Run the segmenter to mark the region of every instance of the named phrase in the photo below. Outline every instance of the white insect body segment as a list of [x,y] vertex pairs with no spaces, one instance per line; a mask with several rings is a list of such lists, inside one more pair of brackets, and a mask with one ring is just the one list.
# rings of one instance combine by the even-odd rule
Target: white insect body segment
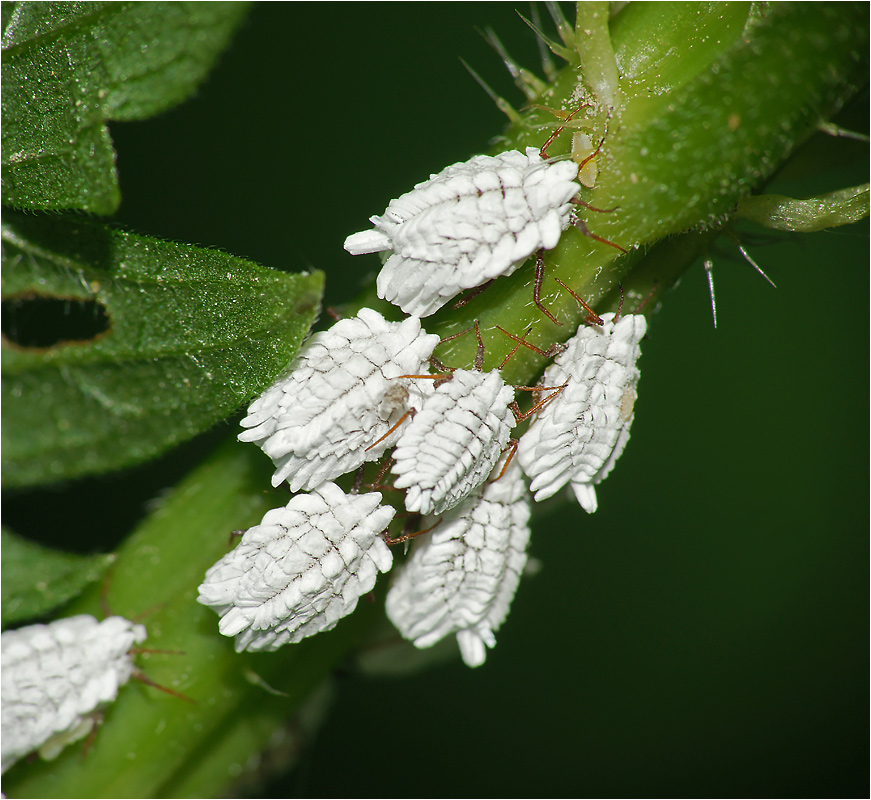
[[387,615],[403,636],[420,648],[430,647],[446,636],[456,634],[463,659],[468,666],[475,667],[485,663],[486,649],[495,646],[495,633],[505,620],[527,561],[529,535],[530,499],[519,466],[512,462],[501,478],[478,490],[461,505],[449,512],[429,536],[416,540],[411,554],[386,597]]
[[506,384],[498,371],[486,372],[456,369],[451,380],[441,385],[425,399],[421,409],[405,427],[392,454],[395,461],[391,471],[397,476],[393,486],[407,489],[405,504],[407,509],[425,514],[438,514],[458,504],[487,478],[508,442],[514,419],[509,407],[514,398],[514,388]]
[[640,315],[625,315],[615,323],[613,314],[602,314],[602,326],[582,326],[544,374],[544,382],[550,386],[568,385],[539,411],[525,434],[520,438],[517,454],[520,464],[530,480],[536,502],[550,497],[569,482],[581,506],[590,514],[597,509],[595,486],[608,475],[628,441],[639,375],[637,361],[640,355],[640,342],[646,331],[646,319]]
[[2,633],[2,741],[2,771],[36,749],[43,758],[55,758],[64,746],[87,735],[95,724],[92,713],[116,698],[119,688],[129,680],[135,669],[129,650],[146,639],[146,628],[116,615],[100,621],[90,615],[80,615]]
[[295,495],[284,507],[267,512],[260,524],[248,529],[238,546],[210,568],[199,590],[198,601],[221,614],[220,633],[235,637],[236,652],[272,650],[334,627],[339,620],[353,611],[360,596],[373,589],[378,572],[386,572],[392,565],[392,554],[380,535],[395,514],[394,508],[380,505],[381,493],[346,495],[335,483],[326,482],[312,493]]
[[398,431],[379,441],[410,408],[418,409],[432,388],[431,382],[409,379],[397,380],[398,376],[426,373],[428,360],[440,337],[425,333],[418,318],[411,317],[400,323],[388,322],[376,311],[363,307],[357,317],[340,320],[328,330],[314,335],[303,348],[288,372],[252,404],[242,426],[248,429],[237,438],[258,444],[277,466],[271,482],[276,486],[288,479],[292,491],[309,490],[380,457],[398,439]]
[[375,229],[348,236],[343,247],[353,255],[392,250],[377,279],[378,296],[400,307],[405,312],[422,318],[433,313],[462,290],[478,286],[493,278],[513,273],[535,250],[554,248],[570,222],[571,200],[579,190],[576,164],[571,161],[551,161],[542,158],[537,148],[527,148],[525,154],[514,149],[495,156],[480,156],[449,166],[391,202],[383,215],[370,217]]

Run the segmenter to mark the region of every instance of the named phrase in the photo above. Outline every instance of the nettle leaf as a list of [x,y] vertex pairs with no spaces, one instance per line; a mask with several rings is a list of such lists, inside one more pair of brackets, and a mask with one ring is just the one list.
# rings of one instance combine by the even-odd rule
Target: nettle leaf
[[116,2],[2,3],[2,138],[3,202],[17,207],[43,210],[80,209],[103,215],[114,213],[120,201],[114,149],[105,122],[141,119],[161,112],[189,97],[207,73],[247,9],[246,3]]
[[5,486],[23,486],[108,471],[143,461],[211,427],[268,385],[293,357],[317,315],[323,286],[323,274],[286,274],[216,251],[119,232],[103,225],[60,219],[33,219],[8,214],[2,230],[3,324],[2,361],[2,478]]
[[114,554],[82,555],[64,552],[44,547],[4,529],[0,533],[2,544],[2,582],[0,586],[0,620],[4,627],[42,617],[72,599],[79,596],[87,586],[101,578],[115,559]]

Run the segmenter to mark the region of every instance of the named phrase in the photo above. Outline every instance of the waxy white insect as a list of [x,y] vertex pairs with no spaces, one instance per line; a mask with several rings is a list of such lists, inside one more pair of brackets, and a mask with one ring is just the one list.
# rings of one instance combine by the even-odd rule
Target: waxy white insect
[[377,295],[399,306],[405,312],[422,318],[433,313],[462,290],[478,286],[494,278],[513,273],[536,250],[554,248],[570,222],[572,199],[579,190],[577,165],[571,161],[549,161],[538,148],[527,148],[524,154],[516,149],[493,156],[476,156],[467,161],[453,164],[389,203],[384,215],[369,218],[376,228],[351,235],[345,240],[344,248],[353,255],[392,251],[377,277]]
[[400,323],[388,322],[378,312],[364,307],[356,317],[340,320],[327,331],[313,335],[292,364],[290,373],[278,381],[253,403],[241,425],[249,429],[238,436],[241,441],[256,442],[277,466],[271,482],[276,486],[288,479],[292,491],[310,490],[379,457],[397,441],[398,431],[385,435],[408,410],[421,408],[423,398],[433,390],[429,381],[397,380],[398,376],[426,372],[428,360],[440,337],[425,333],[418,318],[411,317]]
[[515,423],[510,407],[514,397],[514,388],[505,383],[498,371],[485,372],[457,369],[450,380],[440,385],[425,399],[421,408],[403,430],[392,455],[395,460],[391,470],[397,476],[393,486],[407,489],[405,503],[407,509],[425,514],[438,514],[458,504],[487,478],[509,441],[511,428]]
[[220,613],[220,633],[236,637],[235,650],[272,650],[334,627],[339,620],[353,611],[360,596],[373,589],[378,572],[386,572],[392,565],[392,554],[380,535],[395,514],[393,507],[380,505],[381,493],[375,492],[350,496],[328,481],[309,494],[297,494],[283,507],[267,512],[260,524],[248,529],[238,546],[210,568],[199,590],[198,601]]
[[590,514],[598,508],[594,487],[608,475],[628,441],[638,381],[640,374],[636,363],[640,355],[640,342],[646,331],[646,319],[640,315],[626,315],[615,322],[615,314],[602,314],[602,325],[581,326],[566,348],[545,371],[543,380],[551,385],[566,384],[565,388],[540,410],[519,442],[517,458],[531,482],[536,502],[550,497],[569,481],[581,506]]
[[36,750],[45,759],[55,758],[65,746],[87,735],[95,724],[94,712],[116,699],[119,689],[129,680],[135,669],[130,650],[146,638],[146,628],[116,615],[100,621],[90,615],[79,615],[4,632],[1,639],[2,645],[2,764],[3,771],[21,758]]
[[475,667],[484,663],[487,649],[495,646],[495,633],[505,620],[527,560],[530,508],[529,494],[518,464],[511,463],[501,478],[480,488],[461,505],[449,512],[429,536],[416,540],[411,553],[387,596],[386,609],[388,616],[403,636],[421,649],[431,646],[446,636],[456,634],[463,659],[468,666]]

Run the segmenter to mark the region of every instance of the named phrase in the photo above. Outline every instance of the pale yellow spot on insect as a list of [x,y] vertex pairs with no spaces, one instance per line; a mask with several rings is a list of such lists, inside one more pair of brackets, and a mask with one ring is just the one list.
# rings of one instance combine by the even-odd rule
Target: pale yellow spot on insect
[[620,418],[624,423],[629,421],[632,416],[637,395],[633,387],[627,387],[622,396],[620,406]]

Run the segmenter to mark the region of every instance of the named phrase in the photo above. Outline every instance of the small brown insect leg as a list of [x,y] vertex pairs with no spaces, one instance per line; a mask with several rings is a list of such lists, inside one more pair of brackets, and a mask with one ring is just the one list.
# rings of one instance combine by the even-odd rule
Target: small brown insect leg
[[601,151],[605,138],[607,134],[607,120],[605,130],[605,131],[596,149],[589,155],[583,159],[580,163],[578,167],[578,172],[580,172],[587,163],[595,158]]
[[514,456],[517,450],[519,443],[517,439],[511,438],[503,453],[509,450],[511,451],[502,468],[498,476],[489,482],[495,482],[502,478]]
[[[640,313],[643,308],[651,299],[658,289],[658,281],[654,281],[652,288],[646,297],[642,300],[639,303],[633,312],[636,314]],[[622,306],[622,284],[617,283],[620,287],[621,291],[621,308]]]
[[363,482],[366,465],[362,464],[355,472],[353,483],[351,489],[351,494],[358,495],[363,485]]
[[540,150],[540,157],[547,160],[550,157],[546,154],[547,149],[566,126],[572,118],[584,108],[590,107],[590,104],[582,104],[567,116],[563,123],[556,129],[546,141]]
[[589,305],[567,285],[554,276],[554,280],[574,297],[579,304],[581,306],[589,313],[589,321],[597,325],[601,325],[603,321]]
[[474,320],[474,327],[478,344],[474,361],[474,367],[476,371],[482,371],[483,367],[485,351],[483,340],[481,334],[478,320]]
[[383,484],[382,481],[395,460],[391,456],[386,459],[376,475],[373,483],[367,485],[367,488],[376,490],[387,489],[393,490],[394,487]]
[[534,280],[533,295],[535,305],[556,325],[561,326],[562,324],[556,318],[542,303],[540,297],[544,274],[544,269],[543,250],[539,250],[536,257],[535,275]]
[[629,252],[626,249],[617,244],[597,235],[591,233],[583,220],[575,219],[573,223],[576,228],[581,231],[582,234],[599,242],[610,246],[619,250],[625,254]]
[[425,529],[414,532],[409,534],[405,534],[395,538],[390,537],[389,533],[386,529],[382,534],[382,537],[386,544],[391,546],[402,543],[421,535],[429,532],[442,523],[442,519],[438,519],[435,524]]
[[228,544],[230,545],[234,544],[234,540],[239,539],[246,533],[246,529],[237,529],[230,532],[228,536]]
[[619,209],[619,205],[609,209],[603,209],[593,206],[590,204],[577,198],[573,198],[569,201],[575,205],[582,206],[587,209],[595,212],[602,213],[611,213]]
[[539,393],[543,391],[555,390],[553,393],[535,403],[527,412],[520,412],[519,406],[515,403],[510,406],[518,424],[523,421],[546,405],[564,390],[568,384],[567,383],[557,387],[545,387],[541,386],[535,387],[528,387],[518,386],[513,388],[520,390],[524,390]]
[[477,287],[473,288],[464,294],[452,307],[454,309],[458,309],[464,306],[488,288],[495,280],[495,278],[489,280]]
[[[409,409],[387,432],[369,447],[365,448],[365,452],[373,448],[385,439],[397,429],[407,417],[414,415],[414,409]],[[432,377],[430,376],[413,376],[416,377]]]
[[621,298],[620,303],[614,317],[614,321],[618,320],[621,314],[625,298],[625,296],[622,287],[622,282],[618,282],[618,287],[620,291]]
[[454,339],[456,339],[474,330],[474,324],[464,330],[454,334],[441,338],[439,344],[443,344]]
[[510,358],[514,355],[521,345],[547,358],[553,357],[561,352],[565,349],[565,345],[560,343],[553,343],[547,350],[543,350],[525,340],[525,336],[531,331],[531,326],[525,333],[523,338],[514,335],[497,325],[496,328],[506,335],[515,340],[518,344],[503,361],[498,369],[501,370]]
[[133,673],[133,677],[140,682],[183,700],[192,704],[197,704],[197,701],[181,693],[159,684],[150,679],[143,673],[137,670]]

